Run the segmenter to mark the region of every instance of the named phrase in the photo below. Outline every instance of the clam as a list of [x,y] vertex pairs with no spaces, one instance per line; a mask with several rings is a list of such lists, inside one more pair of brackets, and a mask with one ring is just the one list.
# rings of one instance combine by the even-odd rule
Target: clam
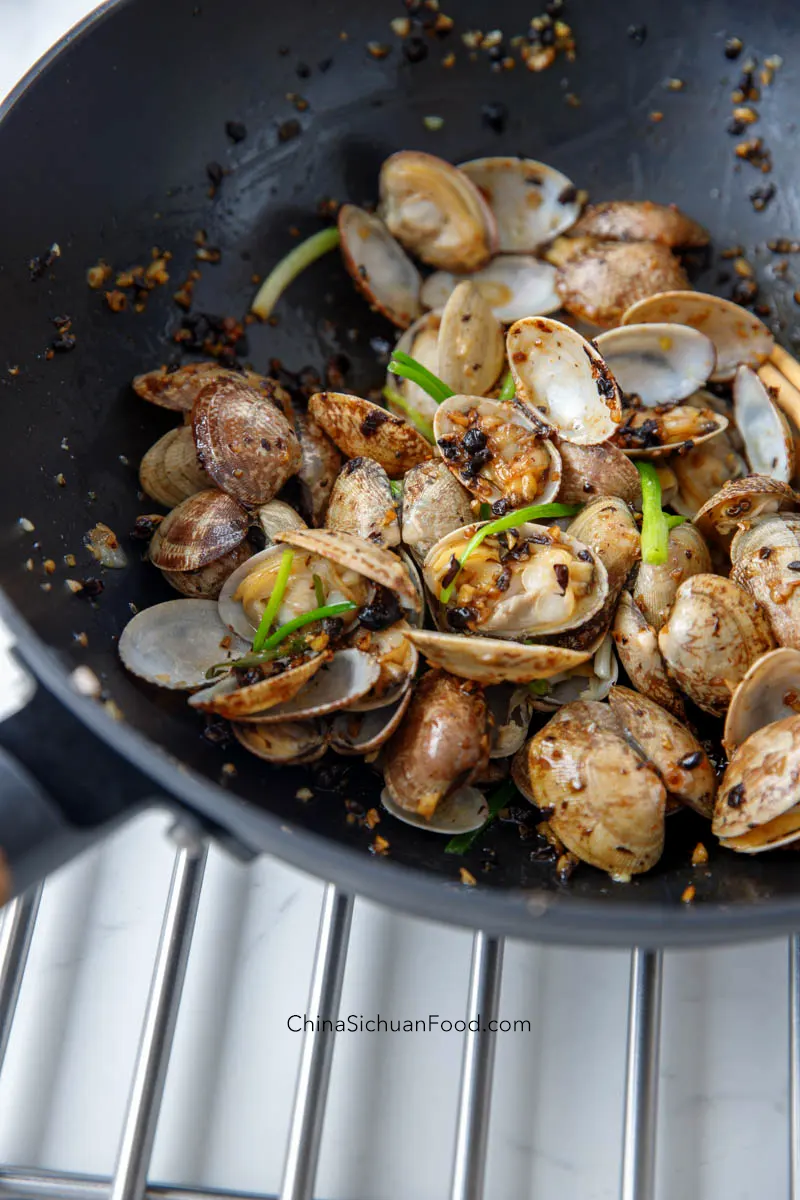
[[390,705],[366,711],[350,708],[332,714],[328,734],[328,744],[336,753],[347,756],[371,756],[385,744],[398,727],[412,698],[412,691],[409,687],[399,699]]
[[300,488],[304,507],[313,525],[322,525],[336,478],[342,466],[343,459],[338,449],[312,415],[290,400],[288,394],[281,406],[285,415],[290,422],[300,445],[301,459],[296,475]]
[[753,473],[765,475],[788,484],[794,476],[795,464],[794,441],[786,419],[774,400],[770,390],[751,367],[742,364],[736,371],[733,386],[733,414],[738,429],[742,437],[749,466]]
[[765,654],[754,662],[735,690],[726,717],[723,742],[729,756],[757,730],[800,712],[800,649],[782,646]]
[[757,853],[789,844],[800,838],[800,815],[796,783],[800,770],[800,716],[792,715],[756,730],[737,749],[726,770],[717,796],[712,829],[723,845],[730,849],[745,853]]
[[572,670],[592,657],[592,649],[581,651],[554,645],[516,642],[492,637],[468,637],[456,634],[417,629],[406,634],[431,666],[441,668],[456,676],[484,684],[525,683],[540,679],[546,679]]
[[624,408],[622,414],[622,422],[613,435],[613,442],[626,453],[638,458],[654,458],[690,450],[695,446],[716,437],[728,428],[728,419],[710,409],[699,409],[690,405],[667,406],[661,405],[653,408]]
[[567,504],[582,504],[596,496],[614,496],[635,507],[641,507],[641,488],[639,474],[631,459],[611,443],[584,446],[562,440],[558,447],[561,460],[561,481],[557,497],[558,501]]
[[490,206],[496,221],[499,240],[498,249],[502,252],[532,252],[573,226],[580,212],[580,202],[576,188],[566,176],[548,165],[531,159],[508,157],[487,157],[462,163],[459,168],[475,184]]
[[676,487],[673,494],[667,500],[662,489],[662,499],[680,514],[694,518],[707,502],[728,482],[746,475],[748,466],[730,443],[731,426],[723,434],[672,458],[670,464],[675,477]]
[[408,825],[449,836],[471,832],[481,828],[488,818],[489,810],[485,797],[477,787],[463,785],[452,792],[437,804],[436,810],[431,817],[410,810],[396,801],[387,786],[381,793],[381,803],[388,813]]
[[[582,255],[571,259],[557,269],[556,288],[565,309],[576,317],[602,327],[614,325],[638,302],[657,293],[688,287],[688,280],[680,262],[667,247],[654,242],[602,242]],[[659,320],[668,321],[677,319],[664,314]]]
[[[509,324],[525,316],[550,313],[559,309],[562,303],[555,289],[555,266],[529,255],[506,254],[492,260],[486,267],[469,275],[469,279],[492,310],[497,320]],[[464,277],[445,271],[437,271],[430,275],[421,286],[421,301],[427,308],[438,309],[444,306],[455,288]]]
[[276,705],[283,705],[294,697],[322,667],[333,659],[332,651],[312,651],[306,656],[269,662],[247,671],[242,683],[234,670],[212,685],[194,693],[189,699],[189,705],[205,712],[215,713],[234,721],[245,719],[255,713],[261,715]]
[[568,326],[547,317],[531,317],[515,322],[507,336],[507,353],[517,390],[517,399],[533,417],[539,409],[564,440],[581,444],[594,444],[606,441],[613,433],[621,419],[621,400],[619,390],[604,361],[593,345]]
[[266,540],[266,547],[272,546],[275,533],[285,529],[298,528],[307,528],[306,523],[298,513],[287,503],[277,500],[272,500],[257,508],[253,514],[255,525],[263,534]]
[[369,692],[349,707],[354,711],[369,711],[393,704],[400,699],[412,684],[418,667],[418,651],[407,635],[411,628],[406,620],[401,620],[383,629],[375,630],[359,627],[350,638],[350,644],[374,659],[379,669],[379,674]]
[[380,218],[352,204],[343,204],[339,210],[338,221],[341,249],[345,265],[357,288],[374,308],[400,328],[406,329],[421,314],[420,291],[422,281],[418,270]]
[[669,795],[708,818],[712,815],[716,784],[715,771],[702,745],[688,728],[662,707],[641,695],[625,687],[614,686],[609,693],[610,707],[624,729],[627,736],[642,752],[649,764],[657,770]]
[[632,593],[634,601],[651,627],[657,631],[661,629],[667,618],[679,586],[686,579],[694,575],[711,573],[712,569],[711,555],[699,530],[691,524],[682,524],[669,531],[667,559],[663,564],[640,563]]
[[624,729],[609,706],[596,702],[578,701],[562,707],[519,753],[515,774],[526,775],[530,792],[541,809],[547,810],[550,827],[572,853],[582,860],[621,879],[646,871],[656,864],[663,850],[666,791],[657,771],[627,739]]
[[757,367],[769,357],[774,347],[774,338],[759,318],[732,302],[715,296],[679,289],[686,285],[671,285],[637,300],[624,313],[622,320],[623,325],[646,322],[670,322],[689,325],[707,335],[715,345],[717,360],[713,379],[717,381],[731,380],[740,364]]
[[669,673],[679,688],[705,711],[715,715],[724,715],[735,687],[758,657],[774,647],[775,643],[766,613],[754,599],[729,579],[711,574],[698,574],[686,579],[679,587],[667,620],[658,635],[658,643]]
[[630,508],[624,501],[616,497],[608,496],[592,500],[572,521],[568,527],[567,534],[590,549],[606,571],[608,588],[603,604],[592,617],[560,639],[563,644],[579,650],[591,648],[608,632],[620,594],[631,572],[641,557],[641,539],[636,521]]
[[400,543],[400,530],[397,506],[386,471],[380,464],[369,458],[359,457],[348,460],[336,479],[331,495],[325,520],[326,528],[357,535],[379,546],[392,547]]
[[504,759],[514,755],[524,744],[534,711],[534,698],[528,687],[505,684],[486,689],[486,697],[492,719],[490,759]]
[[431,547],[447,534],[470,523],[473,517],[469,494],[441,460],[430,460],[414,467],[406,474],[403,484],[401,516],[401,534],[403,542],[419,561],[423,561]]
[[670,248],[693,248],[707,246],[710,236],[704,228],[674,205],[664,205],[648,201],[612,201],[588,206],[573,226],[572,233],[577,236],[587,236],[604,240],[624,242],[655,242]]
[[310,678],[288,696],[277,701],[270,698],[269,702],[242,712],[239,719],[244,722],[252,721],[265,725],[292,720],[315,720],[337,711],[346,709],[362,700],[377,683],[380,673],[380,666],[375,658],[354,647],[348,647],[323,656],[325,660]]
[[324,721],[289,721],[271,724],[258,723],[234,724],[232,730],[238,742],[252,754],[268,762],[279,765],[309,763],[316,761],[324,755],[327,747],[326,731]]
[[756,519],[739,528],[733,539],[730,549],[732,567],[731,579],[756,599],[764,607],[776,639],[780,645],[800,649],[800,517],[793,514],[770,514]]
[[583,256],[590,250],[595,248],[600,244],[598,239],[586,236],[562,236],[556,238],[542,251],[544,259],[550,264],[557,268],[572,260]]
[[170,509],[197,492],[213,486],[213,482],[198,462],[191,427],[181,426],[166,433],[144,454],[140,465],[139,478],[142,491]]
[[576,667],[549,677],[546,681],[547,689],[529,693],[531,705],[536,711],[551,712],[565,704],[578,700],[604,700],[618,679],[618,661],[614,651],[613,640],[610,634],[604,637],[592,658]]
[[183,599],[168,601],[140,611],[128,622],[119,638],[118,650],[124,666],[134,674],[160,687],[178,690],[189,690],[207,685],[206,671],[217,664],[240,656],[247,648],[246,643],[229,632],[220,619],[216,602],[202,599]]
[[684,718],[684,702],[669,676],[658,644],[657,631],[650,626],[628,591],[623,591],[620,596],[612,628],[612,634],[619,659],[631,682],[638,692],[650,698],[679,719]]
[[185,413],[191,412],[195,400],[201,389],[211,383],[223,384],[227,382],[244,380],[264,393],[270,399],[275,386],[274,382],[247,370],[243,372],[223,367],[216,361],[209,362],[191,363],[175,368],[163,366],[152,371],[136,376],[132,383],[134,391],[142,398],[158,406]]
[[543,428],[513,403],[456,394],[440,404],[434,418],[434,430],[437,446],[449,469],[460,483],[481,501],[502,506],[502,511],[507,511],[537,502],[546,502],[554,499],[558,492],[561,478],[561,461],[558,451],[543,434]]
[[514,530],[487,536],[453,577],[453,563],[460,561],[479,524],[454,531],[434,545],[424,561],[425,584],[433,596],[438,598],[446,586],[453,585],[449,600],[442,607],[441,621],[448,628],[499,638],[519,640],[578,629],[602,609],[610,588],[604,564],[584,543],[554,527],[525,522]]
[[459,272],[474,271],[485,265],[497,250],[497,232],[495,220],[480,191],[465,174],[442,159],[419,151],[401,151],[390,156],[383,164],[380,175],[380,212],[391,234],[414,255],[433,267]]
[[464,281],[457,285],[443,309],[438,337],[438,360],[436,374],[457,394],[483,396],[490,390],[498,378],[505,362],[505,348],[502,330],[499,322],[486,301],[472,282]]
[[797,495],[788,484],[762,475],[748,475],[727,481],[699,510],[694,519],[701,531],[715,532],[723,537],[731,535],[740,524],[749,523],[758,517],[781,511],[797,508]]
[[[438,338],[441,321],[441,311],[425,313],[405,331],[398,340],[396,350],[405,352],[434,374],[438,371]],[[406,401],[408,405],[426,419],[431,419],[436,410],[436,401],[423,389],[417,384],[389,372],[386,379],[389,388],[399,393]],[[395,411],[392,400],[388,399],[389,408]],[[403,416],[404,412],[400,411],[398,415]]]
[[250,557],[251,549],[246,540],[248,517],[246,511],[231,497],[220,491],[211,489],[194,494],[167,514],[152,537],[149,548],[149,560],[162,570],[168,582],[186,595],[211,599],[217,596],[225,580],[233,570]]
[[399,728],[386,746],[383,759],[384,777],[388,798],[401,809],[430,822],[445,799],[459,788],[470,784],[489,759],[489,716],[483,689],[474,683],[456,678],[441,670],[427,671],[416,686],[408,709]]
[[[390,551],[376,546],[354,535],[323,529],[285,531],[276,535],[276,541],[327,560],[342,572],[357,576],[396,595],[401,605],[412,614],[419,613],[421,605],[419,594],[408,567]],[[365,613],[360,618],[365,622]]]
[[662,323],[621,326],[603,333],[596,339],[595,344],[624,394],[638,396],[642,404],[648,408],[683,400],[705,385],[715,367],[716,355],[713,343],[702,333],[685,325]]
[[426,439],[407,421],[391,414],[378,405],[356,396],[334,392],[321,392],[311,396],[309,411],[332,441],[348,458],[363,457],[372,458],[382,466],[392,480],[401,478],[411,467],[432,457],[434,452]]

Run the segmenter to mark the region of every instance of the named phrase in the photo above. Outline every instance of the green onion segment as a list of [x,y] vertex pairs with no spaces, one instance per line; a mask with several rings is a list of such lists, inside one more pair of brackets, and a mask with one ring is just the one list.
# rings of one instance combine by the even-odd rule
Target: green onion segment
[[417,384],[438,404],[442,402],[455,394],[449,386],[411,356],[401,351],[395,350],[392,355],[388,370],[393,374]]
[[299,274],[318,259],[338,246],[340,242],[339,230],[335,226],[326,228],[311,236],[295,247],[282,259],[275,266],[261,285],[251,305],[251,310],[259,317],[265,320],[270,316],[281,295]]
[[283,551],[277,575],[275,584],[261,618],[253,643],[254,652],[259,652],[263,647],[275,618],[278,612],[287,587],[294,557],[294,551],[288,548]]
[[498,400],[503,401],[509,401],[514,399],[516,395],[516,388],[514,379],[512,373],[509,371],[504,380],[498,395]]
[[667,562],[669,529],[682,522],[681,519],[672,520],[662,510],[662,495],[660,481],[657,470],[652,463],[638,459],[635,464],[641,478],[642,502],[642,518],[641,539],[642,561],[650,565],[661,565]]
[[435,440],[432,424],[416,409],[411,406],[402,394],[387,385],[382,390],[383,397],[397,408],[404,412],[410,422],[424,438],[432,444]]

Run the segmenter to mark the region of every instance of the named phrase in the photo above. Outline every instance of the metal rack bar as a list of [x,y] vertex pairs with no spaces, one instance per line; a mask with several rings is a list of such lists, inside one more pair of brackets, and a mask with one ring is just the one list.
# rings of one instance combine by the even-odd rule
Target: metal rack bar
[[789,939],[789,1031],[790,1053],[789,1106],[790,1129],[789,1194],[790,1200],[800,1200],[800,936],[796,935]]
[[[282,1200],[311,1200],[316,1175],[333,1053],[335,1034],[332,1027],[306,1030],[303,1040],[280,1195]],[[307,1009],[307,1016],[335,1022],[339,1009],[353,909],[353,897],[340,891],[331,883],[325,888]]]
[[9,903],[3,911],[2,925],[0,929],[0,1071],[4,1062],[40,903],[43,885],[38,883],[21,896]]
[[[107,1200],[113,1180],[108,1177],[53,1171],[35,1168],[0,1169],[0,1196],[9,1200],[21,1200],[26,1197],[32,1200]],[[215,1189],[165,1184],[148,1183],[144,1195],[144,1200],[276,1200],[276,1196],[225,1189]]]
[[491,1093],[497,1034],[487,1028],[489,1022],[497,1018],[502,979],[504,942],[480,932],[474,934],[467,1009],[468,1028],[465,1034],[450,1200],[480,1200],[483,1195],[491,1100]]
[[653,1200],[654,1195],[662,984],[663,955],[661,951],[649,951],[638,948],[632,951],[629,1002],[621,1190],[621,1200]]
[[146,1175],[150,1160],[197,911],[207,856],[207,844],[198,838],[192,830],[179,825],[172,833],[178,845],[159,941],[130,1093],[109,1200],[141,1200],[146,1191]]

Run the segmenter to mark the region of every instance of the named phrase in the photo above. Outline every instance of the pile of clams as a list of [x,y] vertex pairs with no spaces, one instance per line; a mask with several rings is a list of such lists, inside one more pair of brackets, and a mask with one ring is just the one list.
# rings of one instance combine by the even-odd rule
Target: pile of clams
[[[480,830],[490,814],[486,789],[509,777],[570,855],[622,881],[654,867],[663,852],[668,815],[692,808],[727,849],[751,855],[800,840],[800,499],[795,489],[800,394],[777,368],[772,334],[749,310],[691,290],[679,253],[708,243],[707,231],[673,206],[635,201],[590,205],[562,173],[533,160],[495,156],[454,165],[418,151],[400,151],[383,163],[375,213],[345,203],[337,224],[343,260],[361,294],[401,331],[381,402],[342,391],[294,392],[270,377],[209,362],[153,370],[134,379],[134,391],[182,419],[143,456],[141,491],[169,510],[155,525],[148,558],[180,596],[139,612],[122,631],[118,650],[127,670],[156,687],[185,691],[191,708],[229,721],[240,745],[269,764],[310,763],[328,753],[362,756],[379,771],[382,806],[395,818],[442,835]],[[715,770],[706,750],[716,739],[728,766]]]

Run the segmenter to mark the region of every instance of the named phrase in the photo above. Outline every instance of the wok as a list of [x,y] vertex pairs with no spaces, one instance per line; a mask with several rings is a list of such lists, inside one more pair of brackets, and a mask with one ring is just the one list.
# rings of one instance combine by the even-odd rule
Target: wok
[[[452,8],[457,28],[419,63],[407,62],[388,22],[405,11],[399,0],[275,3],[258,0],[132,0],[103,7],[47,54],[5,103],[0,124],[0,304],[3,369],[0,393],[0,578],[3,615],[17,635],[19,653],[41,685],[31,706],[1,727],[0,840],[18,890],[144,804],[166,803],[199,821],[244,856],[264,851],[397,909],[519,937],[593,944],[681,944],[760,937],[800,926],[800,870],[791,851],[752,860],[716,851],[707,826],[689,812],[670,819],[666,856],[656,870],[624,887],[588,867],[559,884],[550,865],[534,861],[517,825],[498,823],[465,861],[443,854],[443,839],[382,818],[389,856],[368,853],[375,833],[348,818],[346,800],[377,804],[378,778],[368,767],[350,762],[281,770],[208,740],[182,696],[158,693],[123,672],[114,643],[132,609],[174,596],[126,535],[138,515],[154,506],[137,498],[136,464],[147,447],[174,422],[131,394],[131,376],[178,355],[171,337],[182,316],[171,293],[194,265],[193,233],[201,227],[224,254],[196,286],[194,310],[243,315],[252,292],[251,274],[267,270],[293,243],[288,229],[314,232],[321,197],[371,201],[381,160],[398,148],[425,149],[453,161],[494,153],[522,154],[552,163],[599,199],[622,197],[674,201],[712,230],[717,249],[791,235],[800,164],[793,144],[800,56],[800,18],[791,0],[689,2],[569,0],[565,13],[578,39],[578,57],[541,73],[493,70],[485,53],[472,63],[458,33],[492,26],[508,36],[525,31],[532,12],[515,0],[461,0]],[[373,342],[393,333],[359,298],[334,255],[300,277],[280,306],[279,324],[250,327],[247,358],[264,371],[274,356],[294,370],[343,354],[350,361],[346,384],[356,392],[381,381]],[[757,133],[773,153],[776,198],[757,213],[747,195],[767,180],[735,157],[727,127],[740,66],[722,53],[726,35],[737,35],[758,57],[780,52],[786,64],[762,99]],[[102,257],[119,268],[146,259],[153,245],[171,250],[170,284],[154,293],[145,312],[114,314],[86,283],[86,269]],[[65,578],[96,575],[82,537],[100,519],[119,534],[129,555],[128,569],[102,571],[105,590],[93,605],[69,594]],[[71,672],[82,663],[93,669],[121,714],[75,690]],[[764,286],[791,346],[792,288],[767,279]],[[69,314],[78,343],[72,353],[43,354],[56,335],[52,317]],[[731,266],[712,257],[696,269],[696,284],[729,293],[718,272]],[[62,255],[34,282],[27,263],[56,242]],[[689,867],[691,849],[701,839],[712,853],[707,871]],[[212,161],[230,170],[211,199],[206,165]],[[247,137],[235,144],[225,132],[226,121],[243,122]],[[477,889],[459,885],[461,861],[479,878]],[[300,134],[283,141],[278,130],[289,119],[300,122]],[[384,59],[367,53],[368,41],[392,46]],[[691,909],[679,899],[689,881],[698,887]],[[302,94],[309,108],[298,113],[287,93]],[[452,47],[457,64],[446,71],[439,60]],[[444,119],[436,131],[422,123],[431,114]],[[665,88],[668,77],[685,81],[681,92]],[[295,794],[306,785],[315,795],[305,804]],[[483,846],[497,851],[489,871]]]

